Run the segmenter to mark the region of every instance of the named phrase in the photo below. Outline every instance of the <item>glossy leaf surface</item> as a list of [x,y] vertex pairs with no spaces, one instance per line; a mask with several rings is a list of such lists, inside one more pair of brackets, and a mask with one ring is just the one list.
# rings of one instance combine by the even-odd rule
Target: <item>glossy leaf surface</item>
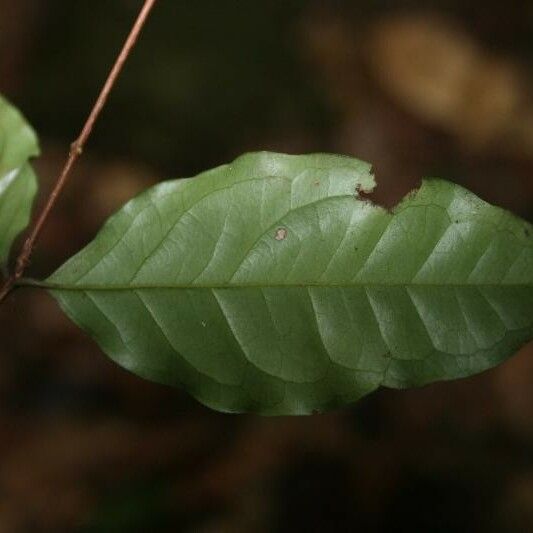
[[34,197],[37,190],[37,181],[32,169],[28,163],[29,158],[38,155],[39,151],[37,139],[34,132],[19,112],[3,98],[0,95],[0,264],[5,263],[12,243],[16,237],[28,224]]
[[428,180],[390,212],[358,197],[358,190],[370,191],[375,184],[368,165],[353,159],[329,155],[291,156],[257,152],[193,178],[162,183],[133,200],[108,221],[96,239],[47,280],[55,285],[53,293],[69,316],[93,336],[110,357],[124,367],[145,378],[183,387],[205,404],[222,411],[270,414],[305,414],[350,403],[380,386],[407,387],[476,374],[505,360],[533,336],[533,228],[529,223],[486,203],[459,186],[440,180]]

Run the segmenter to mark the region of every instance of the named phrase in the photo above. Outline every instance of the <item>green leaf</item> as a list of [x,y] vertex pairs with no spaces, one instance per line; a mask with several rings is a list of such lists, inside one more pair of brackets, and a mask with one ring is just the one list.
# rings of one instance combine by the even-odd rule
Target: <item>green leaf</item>
[[0,265],[6,262],[12,243],[17,236],[27,225],[30,218],[32,205],[37,189],[37,182],[34,172],[28,163],[28,159],[39,154],[38,142],[34,132],[20,113],[0,95]]
[[272,414],[303,414],[322,411],[356,400],[380,386],[407,387],[471,375],[500,363],[533,337],[533,226],[498,208],[489,205],[461,187],[441,180],[424,181],[420,189],[407,197],[391,212],[359,198],[359,190],[370,191],[375,184],[368,165],[354,159],[329,155],[292,156],[258,152],[190,179],[161,183],[130,202],[108,221],[96,239],[47,280],[65,312],[92,336],[115,362],[147,379],[183,387],[203,403],[221,411]]

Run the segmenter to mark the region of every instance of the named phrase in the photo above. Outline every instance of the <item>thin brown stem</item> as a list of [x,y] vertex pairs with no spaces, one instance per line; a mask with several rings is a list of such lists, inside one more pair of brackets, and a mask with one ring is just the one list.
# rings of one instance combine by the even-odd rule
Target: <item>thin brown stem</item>
[[51,212],[70,175],[73,166],[82,153],[85,145],[116,81],[130,53],[137,41],[141,31],[154,5],[157,0],[145,0],[144,4],[121,51],[116,60],[85,124],[79,136],[72,144],[68,158],[44,206],[35,221],[23,245],[16,261],[15,270],[6,280],[0,290],[0,304],[13,289],[18,280],[22,277],[29,263],[34,247]]

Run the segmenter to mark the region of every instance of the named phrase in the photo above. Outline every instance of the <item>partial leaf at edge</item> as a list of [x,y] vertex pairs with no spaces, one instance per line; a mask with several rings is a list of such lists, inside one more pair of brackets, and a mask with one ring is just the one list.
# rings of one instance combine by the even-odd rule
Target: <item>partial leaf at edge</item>
[[328,155],[292,156],[268,153],[245,154],[232,163],[204,173],[195,178],[162,183],[133,200],[109,220],[94,241],[64,265],[48,280],[54,287],[53,293],[69,316],[93,336],[107,354],[119,364],[144,378],[183,387],[202,402],[220,411],[271,414],[303,414],[327,410],[353,401],[381,386],[406,387],[472,375],[500,363],[533,337],[533,228],[529,223],[486,203],[459,186],[440,180],[428,180],[390,212],[359,198],[358,190],[370,191],[374,185],[369,165],[354,159]]
[[37,189],[37,181],[34,173],[28,162],[30,158],[39,154],[39,149],[36,135],[19,111],[0,96],[0,265],[6,261],[13,241],[16,237],[28,224],[31,212],[31,208]]

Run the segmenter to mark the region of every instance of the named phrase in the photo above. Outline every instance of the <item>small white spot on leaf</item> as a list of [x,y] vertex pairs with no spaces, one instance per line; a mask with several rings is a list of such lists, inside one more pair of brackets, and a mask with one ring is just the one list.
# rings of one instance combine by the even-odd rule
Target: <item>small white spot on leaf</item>
[[276,231],[275,235],[275,239],[279,241],[280,241],[284,240],[287,236],[287,232],[288,233],[286,228],[278,228]]

